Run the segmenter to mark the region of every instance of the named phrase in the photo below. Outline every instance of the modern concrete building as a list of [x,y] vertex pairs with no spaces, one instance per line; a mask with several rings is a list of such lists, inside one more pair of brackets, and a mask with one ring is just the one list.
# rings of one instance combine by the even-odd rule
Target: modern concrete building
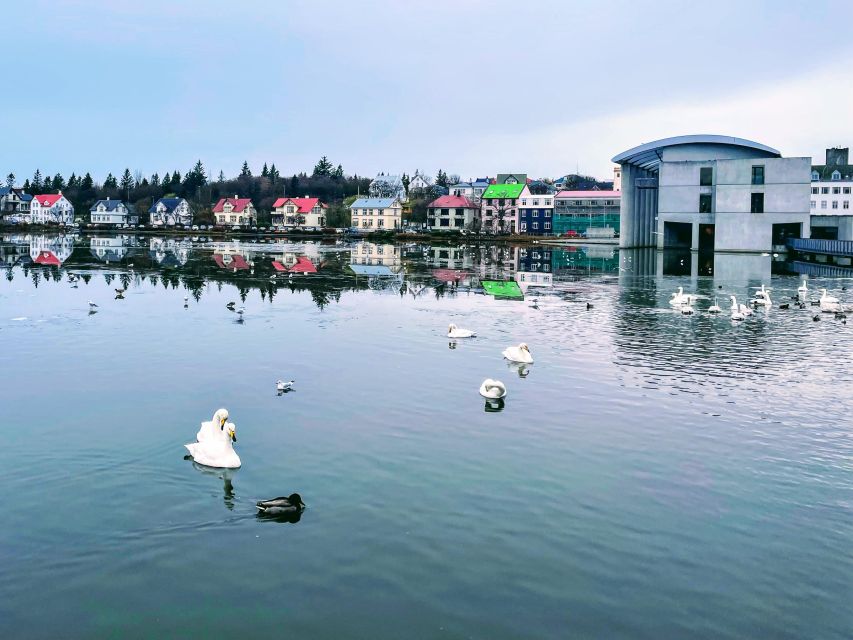
[[826,150],[826,165],[813,165],[811,169],[811,237],[819,239],[842,240],[853,240],[853,209],[851,203],[853,196],[853,165],[849,165],[849,148],[832,148]]
[[767,251],[785,244],[786,237],[809,237],[810,158],[782,158],[780,152],[770,147],[744,139],[715,135],[687,135],[659,140],[630,149],[612,158],[622,169],[622,193],[620,211],[620,247],[688,247],[693,250],[742,251]]

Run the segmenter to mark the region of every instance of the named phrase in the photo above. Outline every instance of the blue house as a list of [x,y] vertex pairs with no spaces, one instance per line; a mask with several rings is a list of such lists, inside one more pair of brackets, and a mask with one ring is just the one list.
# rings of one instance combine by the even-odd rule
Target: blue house
[[193,213],[187,200],[183,198],[173,197],[161,198],[150,207],[148,211],[150,224],[156,226],[173,226],[177,224],[187,225],[191,225],[193,220]]

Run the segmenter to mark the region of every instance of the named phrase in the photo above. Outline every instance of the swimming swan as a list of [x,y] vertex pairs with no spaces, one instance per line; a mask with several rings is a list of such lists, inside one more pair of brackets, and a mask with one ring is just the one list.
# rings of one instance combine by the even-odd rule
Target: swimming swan
[[505,397],[507,392],[505,386],[501,381],[490,379],[485,379],[481,385],[479,391],[480,395],[489,399],[501,399]]
[[228,416],[227,410],[221,409],[214,414],[214,418],[211,422],[202,423],[201,428],[197,435],[197,442],[184,445],[196,463],[210,467],[219,468],[237,468],[242,465],[239,457],[233,448],[233,442],[236,442],[236,433],[234,424],[227,422]]
[[505,358],[511,361],[529,364],[533,364],[533,358],[526,343],[520,343],[519,345],[506,348],[502,353]]
[[713,305],[709,307],[708,312],[712,314],[716,314],[721,313],[721,308],[718,304],[717,302],[717,298],[715,296],[714,300],[714,304]]
[[731,308],[731,319],[733,320],[740,321],[745,319],[745,315],[741,309],[745,305],[738,305],[735,295],[730,296],[732,303]]
[[454,323],[449,324],[447,338],[466,338],[475,337],[476,333],[470,330],[458,328]]

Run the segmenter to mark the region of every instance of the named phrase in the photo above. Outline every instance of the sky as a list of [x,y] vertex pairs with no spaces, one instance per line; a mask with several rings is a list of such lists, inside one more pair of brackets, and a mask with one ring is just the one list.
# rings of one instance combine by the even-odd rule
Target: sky
[[4,98],[0,103],[0,174],[15,173],[20,184],[38,168],[43,174],[91,172],[97,181],[128,168],[145,174],[188,169],[200,158],[211,175],[236,176],[245,159],[256,174],[264,163],[274,163],[282,174],[309,171],[323,154],[350,174],[445,172],[468,178],[515,171],[548,178],[578,171],[604,178],[612,175],[611,157],[624,150],[658,138],[694,133],[733,135],[768,144],[788,156],[812,156],[821,163],[825,147],[853,145],[853,2],[720,0],[710,3],[614,0],[608,2],[471,0],[243,0],[10,0],[4,7]]

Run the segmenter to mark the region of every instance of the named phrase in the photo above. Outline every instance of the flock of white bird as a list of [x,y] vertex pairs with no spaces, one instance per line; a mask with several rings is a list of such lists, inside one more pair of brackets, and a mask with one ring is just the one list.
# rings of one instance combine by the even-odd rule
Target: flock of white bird
[[[501,381],[488,378],[480,385],[479,391],[480,395],[489,400],[502,400],[507,394],[506,385]],[[502,353],[503,357],[511,362],[523,364],[533,364],[533,358],[527,343],[520,343],[519,345],[507,347]],[[460,328],[455,324],[451,323],[448,327],[447,337],[453,339],[463,339],[476,337],[476,332],[468,329]]]
[[[730,309],[730,316],[732,321],[742,321],[754,313],[753,309],[758,308],[770,309],[773,303],[770,295],[771,289],[763,284],[755,293],[749,304],[738,303],[736,295],[730,295],[731,304]],[[808,301],[809,292],[807,281],[803,280],[797,291],[797,295],[791,298],[797,302],[801,308],[805,308],[807,302],[814,306],[819,306],[821,312],[830,313],[845,317],[845,309],[838,298],[828,295],[826,288],[820,289],[821,295],[817,301]],[[696,312],[695,305],[701,296],[684,293],[683,287],[678,287],[677,291],[671,294],[669,305],[684,315],[692,315]],[[707,309],[707,313],[715,315],[722,313],[722,308],[718,305],[716,296],[713,304]],[[781,309],[786,309],[790,307],[789,303],[779,304]]]

